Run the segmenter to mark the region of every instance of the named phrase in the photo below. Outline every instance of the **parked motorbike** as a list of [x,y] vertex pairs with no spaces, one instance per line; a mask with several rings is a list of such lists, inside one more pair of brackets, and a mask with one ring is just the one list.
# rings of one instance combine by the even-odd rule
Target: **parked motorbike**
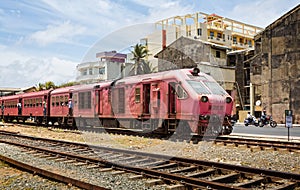
[[246,118],[245,117],[244,124],[246,126],[250,125],[259,126],[259,122],[253,115],[252,117]]
[[262,127],[265,125],[271,124],[269,125],[273,128],[275,128],[277,126],[277,122],[273,120],[271,115],[266,115],[268,116],[263,116],[261,117],[259,122],[259,126]]

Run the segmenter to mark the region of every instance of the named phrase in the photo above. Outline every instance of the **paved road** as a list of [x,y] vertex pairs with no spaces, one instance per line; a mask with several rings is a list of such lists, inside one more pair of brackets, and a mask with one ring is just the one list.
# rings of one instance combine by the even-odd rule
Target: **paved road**
[[[242,134],[252,136],[279,136],[283,138],[288,138],[288,129],[283,126],[285,125],[279,125],[275,128],[273,128],[269,126],[260,127],[250,126],[245,127],[244,124],[240,123],[238,123],[234,125],[233,134],[232,132],[233,136],[235,134],[241,135]],[[296,127],[290,128],[290,139],[300,139],[300,127],[298,126]]]

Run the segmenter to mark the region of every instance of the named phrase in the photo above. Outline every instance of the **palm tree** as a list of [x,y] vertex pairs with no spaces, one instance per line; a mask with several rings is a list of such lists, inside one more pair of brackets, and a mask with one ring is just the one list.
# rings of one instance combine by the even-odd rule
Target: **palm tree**
[[151,73],[151,69],[148,62],[143,59],[150,54],[149,53],[149,52],[145,45],[140,44],[136,44],[134,47],[134,50],[130,52],[133,54],[133,58],[132,60],[136,61],[135,62],[131,68],[129,74],[130,75],[137,75],[142,74]]
[[45,81],[45,85],[46,89],[51,89],[51,88],[55,89],[56,88],[56,84],[55,86],[54,82],[50,81],[46,82]]
[[45,84],[39,83],[38,84],[36,88],[37,88],[37,91],[41,91],[45,89]]

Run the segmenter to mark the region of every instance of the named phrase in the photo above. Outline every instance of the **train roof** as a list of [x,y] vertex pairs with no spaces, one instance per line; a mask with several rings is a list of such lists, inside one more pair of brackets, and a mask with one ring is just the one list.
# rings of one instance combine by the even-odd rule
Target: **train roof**
[[193,70],[192,68],[190,69],[182,69],[172,70],[154,73],[147,74],[141,75],[137,75],[124,78],[121,79],[116,82],[116,85],[120,84],[124,84],[124,83],[128,84],[137,83],[145,81],[162,80],[169,78],[177,78],[179,81],[184,80],[205,80],[209,81],[214,80],[212,77],[202,72],[199,72],[199,74],[193,76],[192,74]]
[[18,95],[21,95],[22,98],[30,97],[39,96],[43,96],[48,94],[51,90],[44,90],[42,91],[32,92],[20,94]]
[[80,91],[93,89],[98,88],[102,88],[109,87],[111,85],[112,81],[106,81],[102,82],[89,84],[86,84],[75,86],[74,85],[72,90],[75,91]]
[[65,87],[54,89],[55,90],[51,91],[51,94],[55,94],[68,93],[73,89],[74,89],[75,86],[67,86],[69,87]]
[[6,100],[13,99],[17,99],[22,97],[22,94],[17,94],[15,95],[5,96],[1,97],[1,100]]

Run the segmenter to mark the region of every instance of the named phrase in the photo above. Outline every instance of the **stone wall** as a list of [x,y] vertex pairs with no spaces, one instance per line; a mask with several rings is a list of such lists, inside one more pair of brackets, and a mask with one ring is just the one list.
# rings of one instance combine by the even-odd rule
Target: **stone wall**
[[262,87],[261,99],[263,108],[267,110],[267,112],[273,115],[273,118],[279,122],[284,122],[284,110],[289,109],[293,110],[295,123],[300,122],[300,80],[300,21],[300,5],[299,5],[287,13],[270,25],[260,34],[255,39],[255,54],[254,58],[251,62],[251,66],[261,68],[261,75],[256,75],[255,70],[251,70],[251,81],[254,85]]

